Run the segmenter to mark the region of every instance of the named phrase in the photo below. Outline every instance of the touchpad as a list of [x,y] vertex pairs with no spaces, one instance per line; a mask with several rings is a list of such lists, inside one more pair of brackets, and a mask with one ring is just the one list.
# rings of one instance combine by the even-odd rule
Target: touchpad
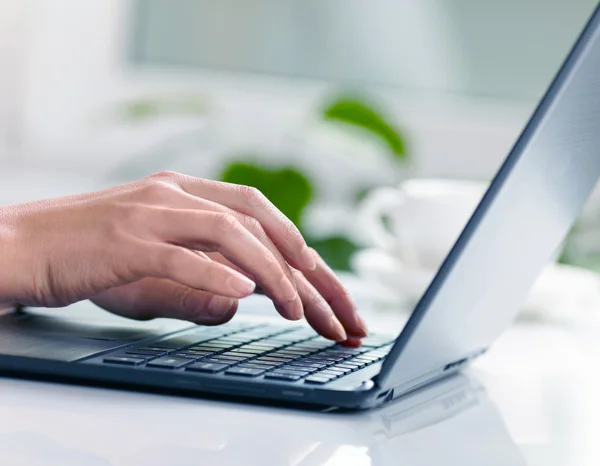
[[131,325],[123,325],[106,322],[81,320],[63,317],[56,317],[25,312],[6,314],[0,318],[0,354],[66,361],[72,361],[114,348],[152,337],[161,335],[165,333],[143,323],[131,322]]

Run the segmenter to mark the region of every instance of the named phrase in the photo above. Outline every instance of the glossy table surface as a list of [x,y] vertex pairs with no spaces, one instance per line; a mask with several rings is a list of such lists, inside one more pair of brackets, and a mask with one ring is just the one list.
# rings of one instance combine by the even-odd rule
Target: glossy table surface
[[[594,323],[569,327],[520,322],[507,331],[489,353],[464,374],[416,392],[381,409],[356,413],[322,412],[221,401],[0,378],[0,464],[13,465],[262,465],[464,465],[511,466],[516,465],[600,465],[600,363],[600,328]],[[367,321],[386,328],[401,319],[398,315],[366,314]]]

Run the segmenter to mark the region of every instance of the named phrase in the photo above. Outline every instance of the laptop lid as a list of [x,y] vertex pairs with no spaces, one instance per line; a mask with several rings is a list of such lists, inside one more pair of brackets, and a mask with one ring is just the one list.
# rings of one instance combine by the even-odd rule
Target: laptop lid
[[408,387],[441,375],[444,370],[455,369],[483,351],[512,323],[536,278],[567,234],[600,176],[600,7],[597,7],[525,128],[497,173],[479,205],[417,305],[375,380],[383,388]]

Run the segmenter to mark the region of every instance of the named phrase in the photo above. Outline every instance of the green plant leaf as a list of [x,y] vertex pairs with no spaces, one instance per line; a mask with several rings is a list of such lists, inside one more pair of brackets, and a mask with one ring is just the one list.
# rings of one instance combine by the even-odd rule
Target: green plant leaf
[[316,250],[330,267],[339,271],[351,271],[351,257],[355,254],[359,247],[347,238],[340,236],[335,236],[323,239],[307,239],[308,244]]
[[403,138],[397,128],[383,116],[383,113],[372,104],[367,102],[362,99],[354,97],[343,97],[336,100],[324,109],[323,115],[326,120],[336,121],[362,128],[380,137],[398,159],[403,160],[407,160],[407,155]]
[[303,211],[312,199],[313,189],[309,180],[301,173],[293,168],[287,167],[280,169],[273,169],[246,162],[233,162],[227,166],[219,177],[221,181],[254,187],[258,189],[284,214],[297,226],[301,229],[301,220]]

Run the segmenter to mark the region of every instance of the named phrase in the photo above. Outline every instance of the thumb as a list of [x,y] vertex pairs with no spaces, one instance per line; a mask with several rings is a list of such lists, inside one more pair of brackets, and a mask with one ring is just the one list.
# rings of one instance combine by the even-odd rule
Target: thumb
[[93,302],[111,312],[130,318],[143,320],[161,317],[185,320],[204,325],[218,325],[228,322],[235,314],[238,304],[238,300],[194,289],[168,280],[151,278],[147,278],[127,285],[112,288],[92,298]]

